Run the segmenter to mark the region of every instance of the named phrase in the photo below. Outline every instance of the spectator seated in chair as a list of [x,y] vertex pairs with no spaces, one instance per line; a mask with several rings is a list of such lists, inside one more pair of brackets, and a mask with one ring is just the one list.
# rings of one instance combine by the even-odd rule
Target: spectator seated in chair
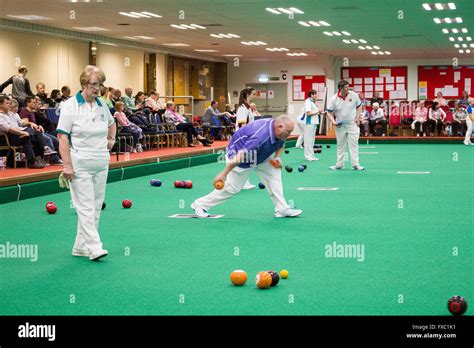
[[372,104],[373,109],[372,110],[369,121],[370,127],[370,132],[375,135],[375,126],[380,124],[382,129],[381,134],[382,136],[386,136],[387,130],[387,120],[385,116],[384,111],[383,109],[379,107],[379,102],[378,104],[377,102]]
[[467,113],[466,109],[462,106],[461,102],[457,102],[455,105],[455,109],[453,112],[452,131],[452,135],[455,136],[463,136],[465,133],[467,129],[466,121],[467,117]]
[[198,134],[192,122],[187,122],[184,116],[181,115],[175,111],[175,103],[169,100],[166,104],[166,110],[164,114],[165,119],[167,124],[175,126],[178,131],[186,133],[187,137],[188,147],[194,147],[193,143],[193,136],[205,146],[209,146],[213,143],[204,137]]
[[131,86],[127,86],[125,89],[125,94],[122,98],[122,102],[124,103],[125,109],[131,111],[131,113],[135,112],[136,110],[135,100],[134,99],[132,95],[133,91],[132,87]]
[[429,110],[428,128],[430,132],[430,136],[434,136],[435,126],[438,131],[438,136],[442,136],[442,131],[445,125],[445,120],[447,116],[444,110],[442,109],[440,104],[436,101],[434,101],[431,108]]
[[129,120],[123,111],[124,109],[124,102],[115,102],[115,108],[116,112],[115,112],[114,116],[117,120],[118,123],[121,128],[120,131],[126,132],[132,135],[134,141],[135,147],[131,149],[131,153],[139,152],[143,152],[143,147],[140,141],[143,137],[143,132],[141,128],[137,125],[129,121]]
[[359,115],[359,122],[361,130],[361,134],[366,137],[369,135],[369,120],[371,116],[367,109],[365,104],[362,104],[361,107],[361,112]]
[[229,113],[230,116],[229,117],[231,124],[228,125],[230,126],[236,122],[236,110],[232,110],[231,108],[231,104],[226,104],[225,111]]
[[469,93],[467,91],[463,91],[462,96],[462,97],[459,101],[462,107],[467,108],[469,105]]
[[[11,111],[10,99],[5,96],[0,96],[0,132],[6,133],[9,141],[12,146],[23,146],[23,149],[26,156],[28,168],[33,168],[37,169],[46,167],[42,156],[48,156],[57,153],[47,146],[44,136],[36,129],[29,126],[29,122],[21,119],[17,113]],[[18,104],[15,100],[15,108],[19,107]]]
[[53,99],[49,98],[45,90],[45,84],[41,82],[40,82],[36,84],[36,88],[37,92],[36,97],[39,98],[40,105],[53,108],[55,107],[56,103]]
[[443,96],[442,92],[439,92],[438,91],[437,96],[433,101],[433,102],[437,102],[440,107],[448,105],[447,104],[447,103]]
[[414,116],[412,124],[412,129],[415,130],[416,135],[418,138],[421,134],[422,135],[426,137],[426,133],[428,132],[428,122],[427,124],[428,116],[428,110],[425,106],[425,102],[423,101],[419,101],[418,106],[415,110],[414,112]]
[[380,108],[382,105],[383,107],[384,99],[379,96],[379,92],[374,92],[373,96],[370,100],[371,107],[372,106],[376,103],[378,103]]
[[145,103],[145,107],[149,108],[153,113],[155,113],[159,111],[157,110],[164,109],[163,105],[159,102],[159,93],[158,93],[155,91],[151,91],[148,98],[146,99]]
[[[54,135],[47,132],[46,130],[50,130],[54,129],[52,122],[48,119],[46,115],[39,113],[40,107],[36,98],[37,97],[26,97],[25,100],[26,107],[21,110],[19,114],[25,126],[29,126],[34,129],[40,132],[44,138],[47,145],[54,153],[49,154],[51,155],[50,159],[52,164],[57,165],[62,165],[63,161],[59,157],[57,153],[57,149],[59,148],[59,143],[58,139]],[[49,165],[46,161],[45,166]]]
[[202,117],[202,126],[211,128],[210,132],[212,137],[215,139],[222,139],[222,129],[216,125],[213,119],[214,117],[221,118],[225,116],[228,118],[232,115],[226,111],[221,113],[218,109],[218,101],[213,100],[210,105],[205,111]]

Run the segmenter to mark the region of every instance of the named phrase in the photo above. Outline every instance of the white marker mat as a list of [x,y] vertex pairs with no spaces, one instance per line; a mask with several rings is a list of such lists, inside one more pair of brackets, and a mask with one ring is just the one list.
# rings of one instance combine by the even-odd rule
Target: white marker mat
[[340,189],[338,188],[331,188],[313,187],[301,187],[296,190],[303,191],[334,191]]
[[[168,217],[172,218],[200,218],[197,215],[193,214],[175,214]],[[223,215],[211,215],[207,218],[211,218],[215,219],[220,218],[225,216]]]
[[416,172],[412,172],[398,171],[397,174],[419,174],[424,175],[429,174],[431,173],[426,171]]

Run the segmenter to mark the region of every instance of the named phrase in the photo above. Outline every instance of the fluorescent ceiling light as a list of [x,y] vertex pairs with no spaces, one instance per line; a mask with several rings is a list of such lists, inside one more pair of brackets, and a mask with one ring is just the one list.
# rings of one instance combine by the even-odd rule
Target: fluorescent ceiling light
[[445,23],[449,23],[448,24],[452,23],[452,22],[450,18],[444,18]]
[[190,25],[184,24],[180,25],[184,28],[194,30],[198,29]]
[[436,9],[439,10],[443,10],[444,8],[442,4],[440,3],[436,3],[435,6]]
[[381,51],[379,51],[378,54],[380,55],[384,55],[385,53]]
[[449,4],[448,2],[448,6],[451,10],[455,10],[456,8],[455,4],[451,2]]
[[107,29],[99,27],[73,27],[73,29],[81,30],[86,31],[107,31],[110,29]]
[[134,12],[130,12],[130,14],[140,17],[147,18],[151,18],[151,16],[146,15],[142,13]]
[[181,25],[172,24],[169,26],[179,29],[184,30],[187,29],[181,26]]
[[440,24],[441,22],[441,20],[439,18],[435,18],[433,19],[435,23]]
[[454,28],[453,27],[452,32],[457,34],[458,33],[458,29]]
[[363,50],[367,49],[363,46],[358,46],[359,49]]
[[368,42],[366,40],[360,39],[359,42],[362,43],[366,44]]
[[179,43],[163,43],[162,45],[168,46],[181,47],[190,46],[189,44]]
[[461,17],[456,17],[455,20],[457,23],[463,23],[463,21]]
[[466,37],[467,42],[468,41],[472,41],[472,38],[468,36],[469,37]]
[[449,32],[449,30],[445,28],[441,30],[443,31],[442,32],[446,34],[450,33]]
[[468,49],[467,48],[466,53],[471,53],[471,51],[472,50]]
[[[349,41],[356,44],[360,42],[355,39],[352,39]],[[363,42],[361,41],[360,41],[361,43]]]
[[462,28],[461,31],[463,33],[467,33],[468,31],[468,29],[466,28]]
[[460,45],[459,44],[455,44],[454,47],[456,48],[460,48]]
[[342,34],[347,36],[351,36],[351,33],[350,33],[346,31],[342,31]]
[[146,40],[151,40],[155,39],[155,38],[147,36],[136,36],[136,38]]
[[294,13],[300,14],[304,14],[305,13],[297,8],[293,7],[291,7],[290,10]]
[[321,26],[318,22],[314,21],[309,21],[309,24],[313,25],[311,26],[316,26],[317,27]]
[[222,56],[227,57],[242,57],[242,55],[236,54],[225,54]]
[[[469,46],[466,44],[462,44],[462,45],[463,48],[467,48]],[[458,44],[458,46],[459,46],[459,45]]]
[[240,38],[240,36],[233,34],[227,34],[229,37],[234,38]]
[[345,39],[341,41],[345,42],[343,43],[350,44],[351,42],[352,41]]
[[378,46],[373,46],[373,48],[378,50],[381,48]]
[[277,10],[283,13],[289,14],[290,15],[294,13],[290,10],[283,8],[277,8]]
[[126,16],[134,18],[140,18],[140,16],[134,15],[129,13],[123,12],[119,12],[120,15]]
[[306,22],[302,21],[299,21],[298,23],[303,26],[310,27],[311,25]]
[[455,41],[455,38],[453,37],[449,37],[449,41]]
[[330,24],[324,21],[319,21],[320,24],[324,26],[330,26]]
[[190,24],[190,26],[200,29],[206,29],[206,27],[200,25],[194,24]]
[[25,20],[53,20],[53,18],[46,17],[42,16],[32,15],[6,15],[9,17]]
[[329,32],[326,31],[322,33],[326,35],[329,36],[333,36],[333,34]]
[[373,51],[372,53],[371,51],[371,54],[376,55],[379,53]]
[[371,46],[366,46],[366,49],[371,50],[374,48]]
[[157,14],[152,13],[144,11],[145,12],[140,12],[143,14],[153,17],[157,18],[161,18],[163,17]]
[[333,31],[332,33],[337,36],[341,36],[342,34],[336,31]]
[[217,50],[209,49],[195,49],[195,51],[200,52],[218,52]]
[[387,51],[385,51],[386,56],[387,55],[391,55],[391,52]]
[[462,50],[459,50],[459,53],[464,53],[464,50],[460,49]]
[[266,10],[272,13],[277,14],[281,14],[280,12],[275,9],[271,8],[266,8]]
[[425,10],[430,11],[431,11],[431,6],[429,4],[425,3],[422,5]]

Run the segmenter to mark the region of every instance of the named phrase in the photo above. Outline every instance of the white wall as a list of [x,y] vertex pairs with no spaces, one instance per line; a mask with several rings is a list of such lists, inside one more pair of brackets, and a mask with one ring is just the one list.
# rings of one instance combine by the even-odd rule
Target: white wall
[[[119,88],[122,92],[123,95],[125,87],[131,86],[135,94],[138,90],[143,90],[144,78],[144,51],[135,50],[112,46],[99,44],[97,52],[96,65],[102,69],[106,76],[106,80],[105,85],[109,87]],[[126,66],[125,61],[127,58],[130,66]]]
[[[350,60],[350,67],[363,67],[368,66],[379,67],[388,66],[386,67],[395,66],[407,66],[408,83],[407,86],[408,100],[414,100],[418,99],[418,66],[423,65],[452,65],[452,60],[431,60],[427,59],[425,60],[392,60],[388,61],[380,60],[371,60],[367,61],[357,60]],[[474,61],[473,59],[459,59],[459,65],[473,65]],[[341,77],[341,72],[338,68],[336,72],[335,70],[336,81],[339,81]]]
[[[46,36],[8,31],[0,30],[0,83],[2,83],[14,74],[18,73],[18,69],[15,65],[15,60],[19,58],[19,64],[27,66],[29,71],[26,77],[29,79],[33,93],[36,93],[35,85],[39,82],[45,83],[48,93],[53,89],[59,89],[64,85],[70,86],[73,91],[78,90],[80,86],[79,77],[83,69],[88,64],[88,44],[84,42],[54,38]],[[11,85],[4,92],[11,93]]]

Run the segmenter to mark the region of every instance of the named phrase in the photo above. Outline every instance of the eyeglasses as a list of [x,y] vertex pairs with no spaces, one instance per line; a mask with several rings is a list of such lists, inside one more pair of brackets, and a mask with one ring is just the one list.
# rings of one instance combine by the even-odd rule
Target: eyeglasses
[[94,88],[100,88],[104,87],[104,85],[100,83],[101,84],[97,83],[88,83],[90,82],[87,83],[89,87]]

